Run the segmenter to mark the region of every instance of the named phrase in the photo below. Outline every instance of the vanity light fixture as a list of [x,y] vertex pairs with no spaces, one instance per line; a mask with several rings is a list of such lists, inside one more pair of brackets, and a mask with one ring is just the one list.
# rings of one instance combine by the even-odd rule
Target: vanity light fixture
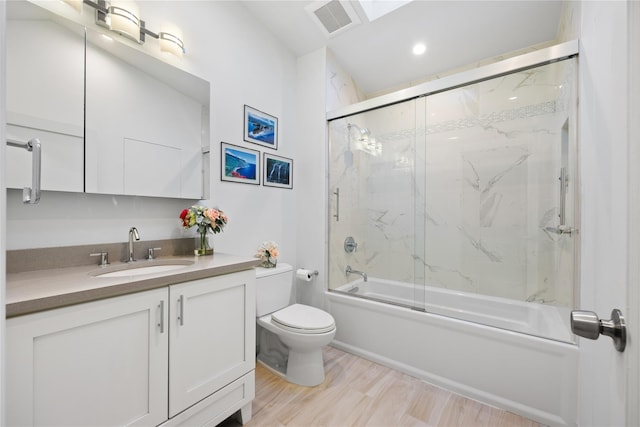
[[146,35],[148,35],[159,40],[160,50],[163,52],[169,52],[179,57],[180,57],[185,53],[184,44],[180,37],[164,31],[156,34],[145,27],[144,21],[141,21],[140,36],[140,43],[144,43]]
[[141,41],[141,28],[138,9],[134,2],[115,2],[109,6],[110,24],[110,29],[138,43]]
[[159,40],[160,50],[164,52],[169,52],[179,57],[185,53],[184,43],[181,37],[180,31],[174,27],[172,32],[165,31],[156,33],[146,28],[145,21],[140,19],[138,9],[136,5],[133,1],[115,1],[111,4],[106,0],[62,0],[81,13],[82,3],[95,9],[95,20],[96,24],[115,32],[140,44],[145,44],[146,35]]
[[159,35],[159,39],[160,47],[161,51],[173,53],[175,55],[180,57],[185,53],[184,44],[181,38],[170,33],[165,32],[161,32]]

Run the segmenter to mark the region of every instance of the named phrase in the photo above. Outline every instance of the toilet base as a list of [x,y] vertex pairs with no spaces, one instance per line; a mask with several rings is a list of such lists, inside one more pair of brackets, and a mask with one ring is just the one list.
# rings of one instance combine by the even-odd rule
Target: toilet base
[[258,354],[257,361],[259,363],[272,373],[281,378],[294,384],[310,387],[316,386],[324,382],[324,365],[322,349],[309,352],[297,352],[289,350],[287,361],[285,366],[274,364],[274,358],[265,357],[261,354]]
[[321,339],[320,343],[311,349],[300,345],[299,338],[288,336],[281,337],[266,328],[274,328],[272,324],[258,321],[257,327],[257,340],[259,344],[257,354],[257,361],[273,373],[287,381],[298,385],[310,387],[316,386],[322,383],[325,377],[324,372],[323,349],[325,345],[329,343],[335,334],[335,331],[315,336],[302,336],[303,343],[309,339]]
[[266,361],[258,357],[256,360],[257,362],[258,363],[273,374],[281,378],[286,381],[286,373],[272,366]]
[[303,386],[313,387],[323,383],[325,378],[322,348],[306,352],[295,351],[290,348],[288,359],[286,373],[286,381]]

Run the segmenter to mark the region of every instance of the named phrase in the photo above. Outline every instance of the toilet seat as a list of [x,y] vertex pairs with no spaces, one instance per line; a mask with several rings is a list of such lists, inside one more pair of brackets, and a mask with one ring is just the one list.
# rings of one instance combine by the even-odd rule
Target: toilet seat
[[328,313],[317,308],[300,304],[294,304],[271,314],[271,323],[281,329],[301,334],[321,334],[333,331],[335,328],[335,323],[333,317]]

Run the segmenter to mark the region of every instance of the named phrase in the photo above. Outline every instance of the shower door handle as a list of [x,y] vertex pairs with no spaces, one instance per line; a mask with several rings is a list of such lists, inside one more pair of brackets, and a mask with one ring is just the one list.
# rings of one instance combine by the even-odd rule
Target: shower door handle
[[578,230],[566,224],[566,201],[568,181],[568,175],[565,167],[562,167],[560,171],[559,183],[560,187],[559,200],[559,225],[556,227],[545,227],[544,231],[560,235],[565,235],[563,234],[571,235]]
[[582,337],[594,340],[598,339],[601,334],[609,336],[613,339],[614,346],[618,352],[624,352],[626,345],[626,323],[621,311],[618,309],[613,309],[611,315],[611,320],[600,320],[595,312],[587,311],[571,311],[571,328],[573,333]]

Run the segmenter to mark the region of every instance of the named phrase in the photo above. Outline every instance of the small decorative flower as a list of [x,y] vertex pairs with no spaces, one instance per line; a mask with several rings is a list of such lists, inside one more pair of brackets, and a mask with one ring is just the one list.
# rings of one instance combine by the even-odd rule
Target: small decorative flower
[[195,205],[190,208],[182,210],[179,216],[183,228],[187,229],[197,225],[199,234],[203,234],[209,231],[215,234],[222,232],[224,227],[228,222],[228,217],[224,212],[218,209],[197,205]]
[[276,259],[279,254],[278,250],[278,246],[275,242],[271,241],[264,241],[261,245],[256,252],[255,257],[259,258],[263,261],[267,261],[269,259]]

